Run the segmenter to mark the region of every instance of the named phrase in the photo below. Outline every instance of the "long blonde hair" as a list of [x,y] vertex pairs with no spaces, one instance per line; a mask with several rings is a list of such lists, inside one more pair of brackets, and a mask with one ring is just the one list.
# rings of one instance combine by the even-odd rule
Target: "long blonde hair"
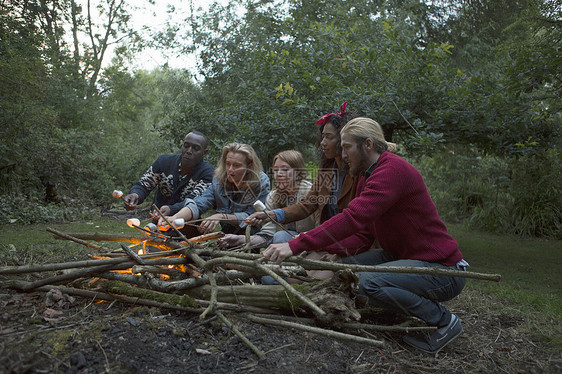
[[234,190],[233,184],[228,181],[226,170],[226,159],[229,152],[244,154],[246,156],[247,170],[244,178],[244,182],[248,189],[254,190],[260,188],[261,174],[263,171],[263,166],[254,149],[249,145],[247,144],[232,142],[223,147],[222,154],[215,171],[215,176],[226,189],[230,190]]
[[[295,180],[297,189],[299,188],[302,180],[306,178],[307,174],[305,167],[304,159],[301,152],[294,150],[288,150],[280,152],[274,156],[272,165],[274,165],[276,160],[279,159],[286,162],[295,172]],[[273,203],[273,208],[283,208],[287,206],[288,196],[286,191],[281,191],[277,188],[270,193],[272,194],[271,199]]]
[[359,145],[369,138],[373,141],[374,148],[380,155],[385,151],[396,153],[397,148],[396,144],[385,140],[382,128],[377,122],[369,118],[363,117],[358,117],[348,122],[342,129],[341,133],[347,133],[353,136]]

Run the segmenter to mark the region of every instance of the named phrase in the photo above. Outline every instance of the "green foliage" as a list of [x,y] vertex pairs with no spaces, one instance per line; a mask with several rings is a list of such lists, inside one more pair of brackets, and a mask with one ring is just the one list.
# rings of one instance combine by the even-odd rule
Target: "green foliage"
[[424,177],[431,195],[439,210],[440,215],[450,221],[457,221],[467,217],[473,227],[490,231],[516,234],[522,237],[549,237],[557,239],[562,238],[561,210],[562,200],[561,186],[562,178],[560,154],[553,150],[541,155],[531,155],[518,158],[508,159],[489,156],[481,156],[473,149],[457,147],[431,157],[422,157],[413,161]]
[[[503,204],[496,202],[489,203],[475,211],[471,219],[474,226],[496,231],[511,232],[524,237],[551,237],[557,239],[562,239],[562,164],[560,155],[554,149],[542,155],[522,157],[512,161],[507,165],[511,172],[511,176],[508,181],[507,190],[503,193],[510,198]],[[501,225],[501,230],[496,230]]]
[[81,219],[85,219],[94,213],[94,210],[83,206],[76,206],[74,207],[63,204],[47,203],[37,196],[17,195],[0,195],[0,225],[11,224],[31,224],[51,222],[73,222]]
[[[559,166],[561,117],[560,84],[560,7],[547,0],[481,1],[359,0],[351,3],[334,0],[242,0],[212,6],[208,12],[191,16],[188,35],[173,27],[152,42],[187,41],[184,51],[198,51],[200,83],[194,85],[191,72],[164,68],[149,72],[126,72],[124,60],[143,43],[133,31],[109,68],[101,70],[106,43],[100,28],[93,24],[91,45],[68,43],[75,38],[64,30],[85,33],[89,25],[85,7],[70,8],[71,1],[31,1],[0,4],[0,135],[4,141],[0,143],[0,196],[43,196],[45,188],[54,183],[60,196],[81,199],[107,206],[113,202],[108,193],[115,188],[126,190],[160,153],[176,152],[183,135],[196,128],[211,137],[211,163],[225,143],[235,141],[253,144],[267,169],[275,152],[291,148],[302,150],[310,161],[318,129],[313,123],[324,113],[336,111],[343,101],[349,101],[348,110],[376,119],[383,127],[388,139],[398,143],[411,156],[435,155],[435,160],[423,159],[421,164],[429,170],[429,185],[443,215],[452,218],[472,217],[473,223],[491,229],[527,235],[559,236],[558,173],[548,168],[543,178],[519,164],[522,160]],[[111,39],[129,30],[129,14],[124,2],[110,9],[107,2],[101,2],[102,17],[113,17],[115,28],[104,30]],[[450,176],[454,183],[446,185],[444,176]],[[543,190],[533,188],[539,179]]]
[[[531,100],[517,89],[507,90],[518,78],[504,74],[514,63],[514,50],[522,39],[531,48],[538,43],[527,35],[540,8],[535,2],[518,1],[515,8],[506,7],[506,3],[492,4],[466,1],[431,4],[414,0],[383,2],[357,1],[351,7],[345,2],[322,0],[298,2],[279,1],[232,3],[224,7],[217,6],[197,19],[191,50],[202,47],[200,71],[204,78],[199,99],[188,108],[182,117],[184,129],[202,121],[210,124],[208,129],[216,138],[218,145],[234,139],[254,145],[267,161],[280,149],[301,148],[313,141],[315,128],[311,123],[322,114],[334,110],[347,99],[350,110],[374,118],[383,126],[389,139],[400,142],[412,152],[427,153],[441,150],[446,142],[473,145],[488,153],[502,155],[540,154],[557,143],[560,136],[557,126],[559,119],[558,104]],[[182,125],[176,122],[163,127],[163,133],[169,136]],[[556,70],[553,63],[546,71],[552,76]],[[552,41],[557,35],[547,30],[548,40]],[[498,20],[496,9],[504,9]],[[537,90],[545,91],[545,86],[538,84]],[[243,7],[245,14],[238,11],[237,5]]]

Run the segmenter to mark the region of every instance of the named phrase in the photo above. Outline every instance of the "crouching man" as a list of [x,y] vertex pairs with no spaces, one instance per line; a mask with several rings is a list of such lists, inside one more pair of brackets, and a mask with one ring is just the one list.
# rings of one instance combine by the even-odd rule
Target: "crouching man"
[[[447,232],[445,225],[440,218],[421,175],[415,168],[402,158],[387,151],[387,145],[380,125],[371,118],[355,118],[341,130],[342,155],[353,174],[361,171],[363,175],[358,185],[355,199],[350,202],[347,209],[315,228],[286,243],[270,245],[263,253],[269,260],[279,262],[288,257],[306,251],[319,250],[358,232],[367,231],[377,238],[381,249],[372,249],[359,255],[347,257],[343,262],[373,265],[423,267],[463,270],[468,265],[463,259],[457,243]],[[440,301],[450,300],[461,292],[465,283],[465,278],[416,274],[359,272],[359,294],[367,299],[369,305],[389,308],[421,319],[429,325],[436,326],[438,330],[416,336],[404,336],[405,342],[425,352],[436,353],[462,333],[462,327],[460,319],[441,305]]]

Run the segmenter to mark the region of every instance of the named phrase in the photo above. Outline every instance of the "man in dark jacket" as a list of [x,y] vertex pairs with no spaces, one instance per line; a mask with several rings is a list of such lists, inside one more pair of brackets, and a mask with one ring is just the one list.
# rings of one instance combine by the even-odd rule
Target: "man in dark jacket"
[[183,208],[183,203],[186,198],[194,198],[202,194],[211,183],[215,168],[202,158],[208,153],[207,145],[208,141],[205,135],[198,131],[191,131],[185,138],[181,150],[181,154],[167,154],[159,156],[147,171],[131,188],[128,195],[124,197],[124,208],[130,211],[143,202],[153,189],[157,188],[154,200],[154,204],[166,215],[173,215]]

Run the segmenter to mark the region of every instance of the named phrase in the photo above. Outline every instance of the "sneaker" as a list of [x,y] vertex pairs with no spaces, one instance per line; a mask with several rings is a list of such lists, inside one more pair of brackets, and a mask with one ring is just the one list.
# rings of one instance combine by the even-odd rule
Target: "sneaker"
[[424,352],[433,354],[438,352],[460,335],[463,331],[461,320],[454,314],[452,314],[451,321],[446,327],[427,333],[422,334],[415,336],[405,336],[403,339],[404,342]]

